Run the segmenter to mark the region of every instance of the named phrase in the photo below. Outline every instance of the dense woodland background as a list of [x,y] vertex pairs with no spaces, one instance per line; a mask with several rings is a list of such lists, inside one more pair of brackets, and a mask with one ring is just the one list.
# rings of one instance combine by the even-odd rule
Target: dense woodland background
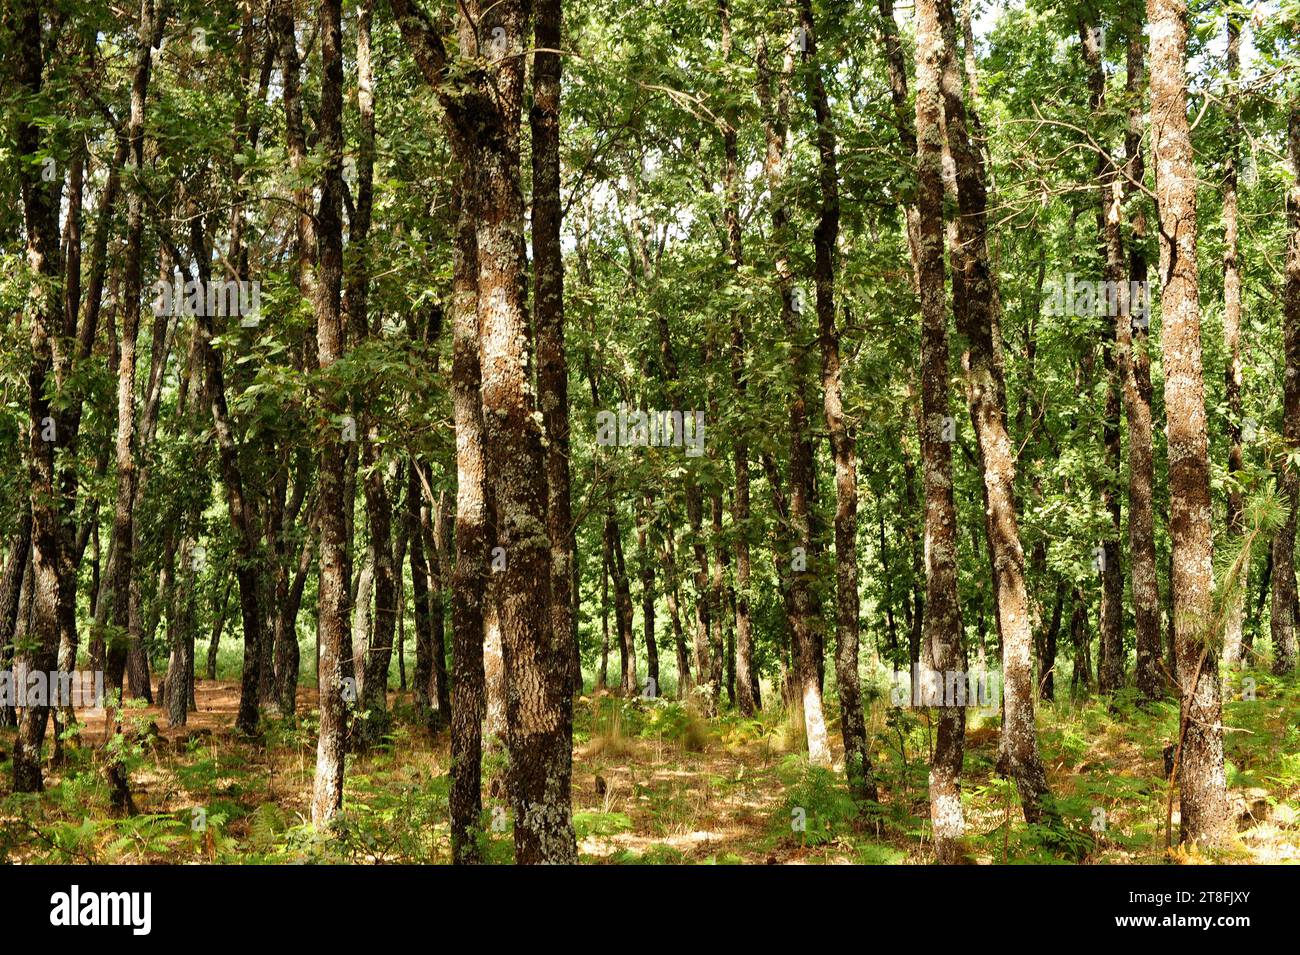
[[[1292,0],[1224,2],[843,0],[495,0],[5,0],[0,36],[0,552],[0,660],[12,690],[0,710],[0,857],[10,861],[941,861],[1277,861],[1300,858],[1300,686],[1296,681],[1296,510],[1300,502],[1300,7]],[[33,671],[104,675],[106,709],[13,696]],[[924,695],[951,674],[994,674],[1001,692],[986,706]]]

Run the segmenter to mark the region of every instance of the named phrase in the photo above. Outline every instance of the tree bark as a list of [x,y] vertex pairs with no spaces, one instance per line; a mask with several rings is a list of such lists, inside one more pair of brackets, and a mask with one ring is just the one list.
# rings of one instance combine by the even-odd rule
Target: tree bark
[[[1110,529],[1101,543],[1103,561],[1101,571],[1099,691],[1112,693],[1122,687],[1124,671],[1123,614],[1123,572],[1120,547],[1121,527],[1121,502],[1117,483],[1121,467],[1120,398],[1115,347],[1119,334],[1119,325],[1130,321],[1129,290],[1126,280],[1121,226],[1122,190],[1115,166],[1107,152],[1098,155],[1095,166],[1098,192],[1097,237],[1105,281],[1116,289],[1114,318],[1103,326],[1102,361],[1106,393],[1102,424],[1103,468],[1100,480],[1100,502],[1110,519]],[[1079,14],[1079,35],[1090,86],[1090,106],[1097,124],[1102,125],[1106,84],[1099,36],[1090,17]],[[1098,134],[1099,141],[1107,143],[1104,127]]]
[[[49,672],[55,666],[58,636],[57,599],[61,533],[55,493],[55,442],[48,440],[47,426],[53,421],[47,387],[53,361],[51,340],[60,327],[62,304],[57,293],[60,271],[58,239],[58,202],[54,187],[42,182],[36,155],[43,145],[40,129],[32,119],[19,119],[16,139],[21,172],[21,193],[27,264],[37,279],[28,298],[32,358],[29,366],[28,477],[30,485],[31,544],[31,574],[25,587],[32,600],[31,626],[20,638],[17,626],[13,634],[14,670]],[[47,724],[48,706],[22,706],[19,711],[12,764],[14,792],[42,791],[41,750]],[[42,94],[44,64],[40,5],[29,0],[14,8],[15,25],[25,38],[15,55],[18,87],[33,99]],[[26,559],[14,566],[19,578],[26,576]],[[141,36],[148,37],[148,21],[142,18]]]
[[[358,672],[364,716],[357,728],[357,745],[364,750],[377,745],[388,730],[387,687],[397,616],[397,573],[393,551],[392,502],[387,481],[390,469],[380,454],[380,424],[371,412],[360,415],[361,447],[360,452],[370,544],[374,557],[374,623],[362,670]],[[369,316],[369,235],[372,217],[375,146],[375,115],[371,36],[373,0],[363,0],[357,11],[356,63],[359,140],[356,163],[356,189],[349,230],[353,261],[343,301],[352,338],[359,344],[366,339],[381,337],[380,325]]]
[[145,198],[140,180],[144,163],[144,129],[146,102],[151,73],[152,49],[161,36],[168,10],[165,2],[155,6],[153,0],[142,0],[141,5],[127,136],[129,147],[126,171],[128,183],[126,244],[123,269],[117,372],[117,436],[115,448],[117,479],[113,524],[113,545],[107,577],[112,602],[110,618],[114,632],[108,648],[106,687],[110,691],[123,688],[128,655],[129,614],[134,545],[133,516],[137,478],[135,455],[137,429],[135,413],[136,345],[140,316]]
[[478,834],[482,809],[481,778],[482,726],[486,710],[486,684],[484,656],[485,608],[489,554],[489,505],[480,396],[480,370],[477,346],[477,249],[470,195],[474,183],[470,155],[461,153],[461,188],[455,252],[455,286],[452,381],[457,450],[456,558],[452,601],[454,636],[453,653],[451,814],[453,858],[459,865],[480,862]]
[[[735,535],[735,635],[734,639],[735,701],[742,714],[752,716],[759,708],[754,658],[754,643],[749,600],[751,568],[749,545],[750,500],[749,439],[743,427],[738,427],[733,441],[734,491],[732,502],[732,518]],[[737,109],[730,107],[723,125],[724,164],[723,168],[724,214],[732,269],[738,272],[743,261],[743,235],[740,212],[738,131]],[[743,306],[736,309],[733,317],[730,355],[733,387],[742,408],[747,400],[746,342],[749,332],[748,311]],[[719,0],[718,7],[722,25],[722,54],[725,61],[731,61],[732,35],[730,0]]]
[[1004,724],[999,757],[1000,769],[1016,780],[1026,822],[1037,823],[1050,811],[1046,774],[1038,749],[1035,721],[1030,620],[1014,490],[1015,458],[1006,425],[1004,381],[995,329],[996,287],[988,256],[984,173],[981,160],[967,133],[967,114],[956,64],[955,27],[950,0],[921,0],[918,9],[934,16],[941,33],[941,66],[938,80],[943,99],[947,141],[955,164],[959,214],[957,225],[959,243],[968,253],[962,256],[960,281],[965,306],[956,308],[960,331],[967,340],[963,362],[972,416],[980,448],[998,612],[997,619],[1002,642]]
[[637,689],[637,673],[636,654],[633,624],[633,607],[621,540],[621,532],[615,514],[612,496],[613,484],[609,485],[611,496],[605,523],[605,531],[610,553],[610,568],[614,586],[615,600],[615,620],[619,639],[620,661],[620,692],[625,696],[635,696]]
[[436,731],[439,715],[432,705],[431,692],[433,667],[432,650],[430,584],[430,566],[424,551],[421,521],[422,497],[415,461],[409,465],[407,481],[406,516],[413,604],[416,647],[416,659],[413,677],[413,694],[418,722],[431,732]]
[[[920,369],[922,406],[920,435],[925,505],[925,637],[937,671],[958,669],[962,658],[962,630],[958,592],[958,531],[953,491],[952,444],[944,440],[945,420],[949,418],[949,351],[945,295],[943,201],[943,119],[940,74],[943,67],[942,38],[936,5],[921,0],[917,9],[915,142],[917,149],[917,212],[913,246],[922,317]],[[964,757],[965,710],[956,705],[941,707],[936,745],[930,773],[930,805],[937,860],[953,864],[964,859],[964,818],[961,800],[961,774]]]
[[[1289,456],[1300,452],[1300,100],[1300,96],[1290,103],[1288,149],[1294,178],[1288,190],[1287,205],[1289,236],[1283,306],[1284,330],[1283,440]],[[1273,672],[1280,675],[1295,670],[1297,651],[1295,608],[1297,600],[1295,553],[1297,514],[1300,509],[1300,476],[1289,458],[1280,467],[1280,492],[1289,515],[1272,540],[1273,574],[1271,624],[1274,653]]]
[[641,590],[642,616],[647,658],[647,676],[649,691],[654,697],[659,695],[660,680],[658,650],[655,634],[656,619],[655,608],[656,586],[655,563],[655,550],[653,542],[653,496],[647,493],[645,507],[638,528],[638,554]]
[[[1241,353],[1242,289],[1238,219],[1238,167],[1241,151],[1241,130],[1237,86],[1239,82],[1241,13],[1230,9],[1226,16],[1227,47],[1226,54],[1229,82],[1233,85],[1227,97],[1228,122],[1223,193],[1224,289],[1223,345],[1225,354],[1225,383],[1226,427],[1229,446],[1228,459],[1227,526],[1232,548],[1241,546],[1244,500],[1240,485],[1232,479],[1244,469],[1242,414],[1243,363]],[[1237,667],[1241,662],[1246,580],[1231,588],[1225,615],[1223,662],[1230,667]]]
[[485,89],[475,145],[476,185],[474,203],[478,256],[478,321],[486,459],[493,478],[499,537],[506,554],[506,569],[498,576],[498,604],[508,690],[506,702],[510,756],[510,793],[515,812],[515,857],[518,864],[575,862],[576,852],[570,802],[572,722],[567,635],[556,634],[552,624],[552,581],[543,429],[536,418],[527,350],[528,318],[521,271],[524,217],[519,182],[519,132],[524,74],[522,57],[529,4],[524,0],[509,0],[483,9],[478,23],[485,36],[501,36],[493,30],[504,29],[505,49],[484,78],[492,83],[490,98]]
[[[1143,291],[1145,315],[1139,323],[1117,315],[1116,360],[1121,382],[1129,435],[1129,535],[1136,650],[1136,682],[1140,697],[1148,702],[1163,696],[1165,683],[1160,666],[1161,634],[1160,620],[1161,604],[1156,566],[1153,496],[1155,488],[1149,330],[1151,298]],[[1126,164],[1122,197],[1132,225],[1128,275],[1131,288],[1147,289],[1147,258],[1144,246],[1146,218],[1138,185],[1144,178],[1142,143],[1145,111],[1141,93],[1144,78],[1142,15],[1138,8],[1128,29],[1126,61],[1126,97],[1130,98],[1125,144]]]
[[843,409],[840,353],[835,300],[835,255],[840,217],[836,138],[830,107],[817,56],[817,43],[811,0],[800,0],[800,16],[805,38],[804,55],[808,71],[808,92],[817,122],[816,141],[819,157],[820,211],[814,233],[816,302],[822,362],[823,407],[835,468],[836,506],[834,525],[836,567],[836,674],[841,713],[840,719],[849,789],[857,798],[874,802],[878,799],[866,731],[859,677],[859,582],[857,562],[857,515],[858,505],[856,437]]
[[1216,845],[1228,835],[1229,816],[1225,790],[1218,655],[1212,644],[1213,591],[1211,503],[1198,292],[1195,174],[1187,113],[1187,81],[1185,65],[1188,10],[1183,0],[1148,0],[1151,46],[1151,123],[1159,214],[1162,330],[1169,465],[1172,612],[1183,731],[1180,773],[1181,841]]
[[[19,619],[23,580],[31,559],[32,517],[29,503],[23,510],[18,529],[11,540],[3,573],[0,577],[0,671],[10,670],[15,650],[15,640]],[[16,726],[16,713],[11,701],[0,701],[0,726]]]
[[572,645],[577,639],[577,614],[571,582],[574,557],[571,546],[573,529],[569,463],[568,373],[564,339],[564,274],[561,243],[560,125],[562,20],[560,0],[536,0],[533,65],[533,101],[530,113],[533,182],[532,231],[539,401],[546,437],[547,508],[552,602],[552,629],[557,646],[564,648],[571,694],[581,690],[581,674]]
[[[346,725],[342,659],[348,624],[349,581],[347,577],[343,433],[336,420],[343,410],[337,395],[326,395],[323,408],[333,419],[324,429],[319,464],[319,497],[320,555],[318,607],[320,654],[318,671],[319,723],[316,766],[312,802],[312,825],[325,828],[342,807],[345,764],[344,740]],[[320,203],[316,218],[315,306],[318,364],[326,378],[344,353],[344,326],[341,308],[343,254],[342,250],[343,72],[341,0],[320,0],[319,15],[322,73],[319,138],[323,160],[320,185]]]

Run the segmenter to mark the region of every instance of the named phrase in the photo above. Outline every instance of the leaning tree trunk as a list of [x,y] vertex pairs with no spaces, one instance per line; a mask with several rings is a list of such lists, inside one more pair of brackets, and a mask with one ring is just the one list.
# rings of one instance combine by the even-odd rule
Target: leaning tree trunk
[[938,81],[943,98],[948,145],[955,164],[959,214],[956,227],[960,245],[968,252],[962,256],[960,281],[965,305],[956,309],[967,346],[963,362],[970,405],[980,449],[987,506],[987,526],[996,587],[999,631],[1002,641],[1004,722],[999,761],[1002,770],[1016,780],[1026,822],[1039,822],[1050,809],[1046,773],[1039,753],[1035,723],[1031,627],[1014,490],[1015,456],[1007,429],[1004,403],[1005,389],[994,325],[997,292],[988,254],[984,173],[978,153],[967,132],[967,116],[956,62],[955,27],[950,0],[921,0],[917,8],[935,17],[941,32],[941,65]]
[[[253,735],[258,728],[260,677],[259,655],[263,623],[258,564],[258,536],[252,507],[246,494],[233,425],[226,397],[223,355],[212,345],[216,332],[212,316],[205,313],[196,318],[205,369],[205,391],[210,407],[217,445],[219,472],[226,491],[227,508],[235,538],[235,573],[239,594],[244,640],[239,707],[235,723],[237,730],[246,735]],[[209,256],[201,228],[194,228],[192,239],[201,280],[206,285],[210,278]]]

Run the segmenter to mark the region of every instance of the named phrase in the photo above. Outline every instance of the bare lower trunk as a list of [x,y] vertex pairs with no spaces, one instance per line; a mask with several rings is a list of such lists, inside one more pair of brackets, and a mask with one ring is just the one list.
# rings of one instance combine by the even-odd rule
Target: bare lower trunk
[[660,678],[657,642],[655,638],[656,618],[655,610],[656,584],[655,564],[656,560],[651,523],[653,518],[652,508],[653,498],[648,496],[646,510],[641,519],[638,529],[638,553],[641,589],[641,600],[643,628],[646,643],[647,661],[647,692],[656,697],[659,693]]
[[[661,543],[664,568],[664,588],[674,640],[677,669],[677,699],[683,699],[691,684],[691,673],[686,638],[682,624],[679,606],[675,535],[671,523],[672,519],[669,515]],[[761,705],[757,690],[756,675],[753,679],[755,707]]]
[[437,712],[433,706],[431,689],[433,676],[432,624],[430,588],[438,585],[430,573],[432,563],[425,551],[421,524],[422,496],[416,461],[412,461],[408,467],[406,517],[416,646],[413,680],[413,695],[418,721],[431,731],[436,730],[439,720],[446,720],[449,714]]
[[[8,555],[0,582],[0,672],[11,668],[15,651],[15,642],[20,616],[24,579],[31,564],[32,520],[30,504],[23,508],[18,530],[9,544]],[[0,700],[0,726],[16,726],[16,714],[12,700]]]

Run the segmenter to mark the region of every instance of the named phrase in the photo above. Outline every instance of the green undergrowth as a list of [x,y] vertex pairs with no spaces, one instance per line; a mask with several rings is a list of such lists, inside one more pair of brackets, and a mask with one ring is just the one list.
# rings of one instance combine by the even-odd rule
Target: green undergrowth
[[[388,734],[375,751],[348,757],[344,809],[326,833],[309,825],[316,728],[313,716],[265,720],[261,738],[250,742],[223,731],[168,741],[149,731],[157,712],[128,707],[129,733],[110,750],[89,739],[64,743],[62,764],[49,768],[43,794],[10,792],[13,729],[0,729],[0,863],[449,863],[448,733],[429,738],[404,697],[393,708]],[[603,864],[857,863],[922,865],[933,861],[928,802],[928,767],[937,728],[929,711],[894,707],[877,695],[867,715],[879,803],[852,798],[840,770],[808,766],[799,715],[771,708],[749,718],[726,706],[720,716],[709,717],[701,700],[627,699],[603,691],[580,697],[574,707],[573,823],[582,861]],[[1216,852],[1179,851],[1175,792],[1171,851],[1166,850],[1165,748],[1176,741],[1178,713],[1173,700],[1142,707],[1132,694],[1038,703],[1039,740],[1054,799],[1040,821],[1026,824],[1014,783],[997,775],[998,716],[972,713],[968,722],[963,780],[967,854],[972,862],[1019,864],[1104,864],[1178,861],[1293,862],[1300,858],[1300,687],[1296,680],[1250,669],[1225,681],[1225,768],[1237,839]],[[508,757],[499,747],[485,756],[480,848],[487,863],[512,862],[513,817],[504,794]],[[114,810],[105,770],[112,759],[126,768],[136,813]],[[838,744],[838,714],[832,699],[827,713],[831,739]]]

